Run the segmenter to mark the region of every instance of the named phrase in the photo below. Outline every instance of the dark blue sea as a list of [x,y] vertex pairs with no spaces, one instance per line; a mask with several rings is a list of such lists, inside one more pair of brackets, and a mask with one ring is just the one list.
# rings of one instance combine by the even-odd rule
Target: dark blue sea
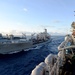
[[64,36],[52,36],[52,41],[49,43],[44,44],[46,45],[41,45],[34,48],[30,48],[28,51],[24,51],[23,53],[23,51],[18,53],[3,55],[0,55],[0,75],[30,75],[32,70],[36,67],[36,65],[40,64],[39,63],[44,61],[44,59],[48,56],[46,55],[53,54],[57,54],[58,53],[58,49],[57,48],[60,43],[64,40]]

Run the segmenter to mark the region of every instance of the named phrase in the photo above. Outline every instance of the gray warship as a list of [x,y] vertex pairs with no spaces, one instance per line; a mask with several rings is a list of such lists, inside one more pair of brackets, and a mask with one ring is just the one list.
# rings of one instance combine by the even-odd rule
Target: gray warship
[[18,37],[14,37],[14,35],[10,34],[12,35],[8,35],[4,38],[2,35],[1,33],[0,35],[0,54],[9,54],[16,53],[21,51],[25,51],[27,49],[38,45],[43,44],[46,42],[50,41],[50,36],[47,32],[47,29],[44,30],[46,31],[36,34],[35,38],[34,35],[35,34],[32,34],[30,39],[26,39],[26,34],[25,36],[24,34],[25,37],[23,38]]

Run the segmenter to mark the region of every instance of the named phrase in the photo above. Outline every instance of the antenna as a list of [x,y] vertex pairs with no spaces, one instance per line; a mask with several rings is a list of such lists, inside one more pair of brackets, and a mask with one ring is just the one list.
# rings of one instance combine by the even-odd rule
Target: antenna
[[[74,12],[75,12],[75,11],[74,10]],[[75,16],[75,15],[74,14],[74,16]]]

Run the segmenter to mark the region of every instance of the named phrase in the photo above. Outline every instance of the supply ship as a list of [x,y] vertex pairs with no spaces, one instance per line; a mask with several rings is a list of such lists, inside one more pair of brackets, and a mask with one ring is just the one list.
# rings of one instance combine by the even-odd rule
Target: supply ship
[[36,36],[33,35],[35,34],[31,35],[31,38],[30,39],[26,39],[26,35],[25,34],[25,38],[15,37],[15,36],[11,34],[12,35],[8,35],[6,36],[8,37],[4,38],[1,33],[0,36],[0,54],[8,54],[15,53],[16,51],[16,53],[24,50],[24,51],[29,48],[42,44],[46,42],[48,42],[52,39],[50,39],[50,35],[47,33],[47,29],[44,30],[46,31],[36,34]]

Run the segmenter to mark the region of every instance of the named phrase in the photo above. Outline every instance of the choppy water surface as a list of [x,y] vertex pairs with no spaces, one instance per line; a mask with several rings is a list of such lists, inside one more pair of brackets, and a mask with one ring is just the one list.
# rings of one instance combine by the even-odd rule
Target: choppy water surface
[[51,53],[52,54],[57,54],[58,52],[57,48],[60,43],[64,40],[64,37],[62,36],[54,36],[53,35],[52,40],[51,42],[44,45],[38,46],[34,48],[29,49],[29,51],[22,52],[14,54],[6,55],[0,55],[0,75],[30,75],[31,72],[35,67],[37,65],[41,62],[44,61],[45,57],[47,57],[47,55]]

